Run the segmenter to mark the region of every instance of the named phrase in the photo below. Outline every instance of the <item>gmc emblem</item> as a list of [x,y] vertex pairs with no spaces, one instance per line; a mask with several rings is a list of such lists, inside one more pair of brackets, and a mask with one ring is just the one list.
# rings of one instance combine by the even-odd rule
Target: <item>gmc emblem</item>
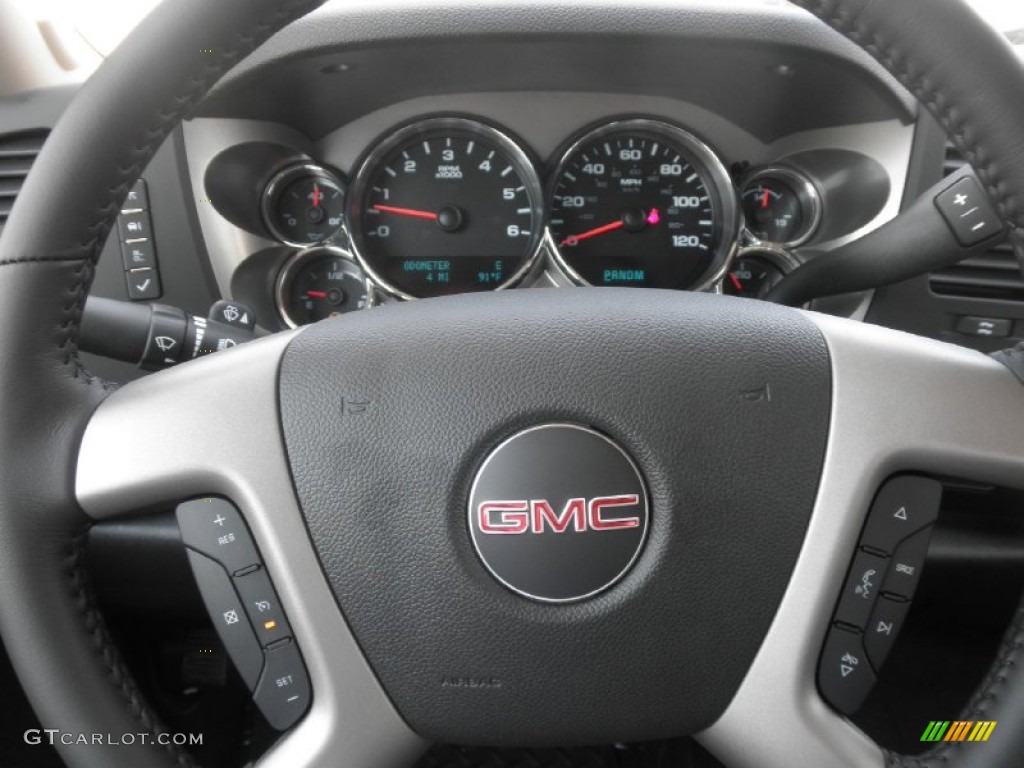
[[[542,534],[547,527],[553,533],[567,533],[571,527],[574,532],[619,530],[636,528],[641,525],[641,518],[635,515],[625,516],[620,512],[616,515],[615,511],[640,505],[640,498],[637,494],[570,499],[560,513],[556,513],[547,500],[486,501],[477,506],[477,526],[482,533],[498,535]],[[609,513],[615,516],[607,517]]]

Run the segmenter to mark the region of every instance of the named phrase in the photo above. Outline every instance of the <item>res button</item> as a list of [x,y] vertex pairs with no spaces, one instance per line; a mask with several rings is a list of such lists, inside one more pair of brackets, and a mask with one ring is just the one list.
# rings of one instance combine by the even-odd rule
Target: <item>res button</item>
[[260,559],[241,515],[231,503],[219,498],[205,498],[182,503],[177,507],[176,514],[183,542],[187,546],[212,558],[221,564],[229,573],[233,574],[247,567],[260,564]]

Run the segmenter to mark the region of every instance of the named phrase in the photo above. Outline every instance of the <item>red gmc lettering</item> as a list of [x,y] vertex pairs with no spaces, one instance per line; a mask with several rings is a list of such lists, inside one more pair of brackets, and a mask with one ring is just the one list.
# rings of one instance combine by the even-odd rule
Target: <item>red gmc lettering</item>
[[532,517],[532,525],[531,529],[533,533],[543,533],[545,521],[554,533],[564,533],[573,522],[575,531],[580,532],[587,530],[586,507],[586,500],[582,498],[576,498],[568,501],[561,515],[556,516],[551,506],[547,501],[535,500],[530,502]]
[[639,503],[639,497],[635,495],[622,495],[624,496],[598,497],[590,501],[590,526],[592,530],[610,530],[639,527],[640,521],[639,517],[623,517],[606,520],[603,517],[604,510],[611,508],[634,506]]
[[494,502],[485,502],[479,505],[478,514],[478,523],[482,532],[490,534],[521,534],[527,531],[529,524],[528,503],[524,501],[498,501]]
[[546,527],[554,533],[567,533],[571,525],[574,532],[617,530],[640,527],[641,521],[639,516],[605,517],[606,513],[613,514],[616,509],[638,506],[640,500],[637,494],[593,498],[589,500],[582,498],[570,499],[560,513],[556,513],[547,500],[524,500],[484,502],[479,505],[477,521],[481,532],[489,534],[517,535],[529,532],[536,534],[543,533]]

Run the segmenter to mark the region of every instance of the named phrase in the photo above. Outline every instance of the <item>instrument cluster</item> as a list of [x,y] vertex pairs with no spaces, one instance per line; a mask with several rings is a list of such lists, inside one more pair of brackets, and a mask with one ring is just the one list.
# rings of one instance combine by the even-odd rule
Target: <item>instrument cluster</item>
[[515,287],[546,268],[577,285],[713,290],[757,298],[797,264],[787,251],[812,239],[822,219],[822,199],[813,181],[798,169],[781,165],[745,171],[728,168],[708,144],[684,128],[660,119],[631,117],[609,120],[579,131],[544,164],[509,131],[481,119],[441,115],[401,125],[376,141],[358,162],[350,182],[340,173],[306,158],[275,169],[262,191],[260,215],[264,231],[280,242],[299,249],[281,267],[275,283],[275,298],[282,321],[292,327],[392,299],[404,300]]

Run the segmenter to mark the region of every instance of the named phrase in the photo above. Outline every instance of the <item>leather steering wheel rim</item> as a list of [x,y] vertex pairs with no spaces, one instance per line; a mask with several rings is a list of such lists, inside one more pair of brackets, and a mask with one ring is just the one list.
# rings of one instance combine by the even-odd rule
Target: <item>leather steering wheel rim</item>
[[[92,413],[112,388],[89,375],[78,361],[75,342],[95,263],[129,188],[164,139],[226,71],[283,26],[321,4],[319,0],[183,0],[158,7],[81,90],[48,139],[20,195],[0,242],[0,313],[0,406],[4,415],[0,451],[0,631],[19,676],[44,727],[84,733],[162,733],[165,729],[134,685],[92,599],[81,556],[81,539],[91,520],[76,503],[75,475],[79,446]],[[1024,243],[1024,85],[1020,62],[1008,44],[960,0],[931,0],[925,17],[916,0],[797,0],[801,5],[875,56],[934,115],[977,172],[1021,254]],[[1024,636],[1024,609],[1020,610],[997,661],[967,710],[975,717],[1024,724],[1024,676],[1015,670]],[[62,747],[63,757],[72,767],[192,765],[186,752],[142,741],[130,746]],[[998,749],[968,751],[945,745],[921,761],[888,755],[889,765],[1006,766],[1024,751],[1024,735],[1006,738]],[[51,200],[61,199],[61,215],[54,220]],[[124,93],[134,97],[126,109]]]

